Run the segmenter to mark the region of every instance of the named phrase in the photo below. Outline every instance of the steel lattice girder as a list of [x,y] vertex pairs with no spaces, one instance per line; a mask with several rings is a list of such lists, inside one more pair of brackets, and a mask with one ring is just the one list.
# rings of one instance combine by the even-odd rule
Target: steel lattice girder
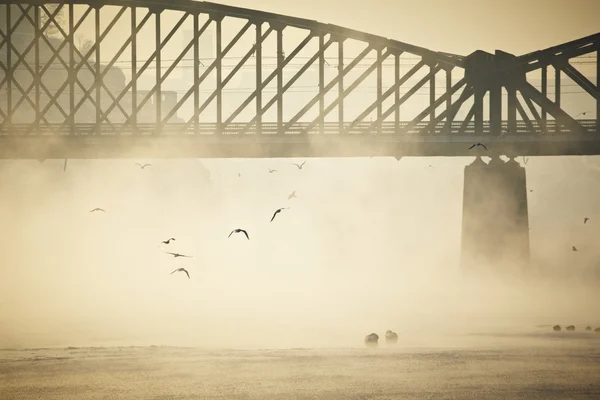
[[[474,124],[475,132],[501,133],[501,106],[498,101],[500,87],[504,87],[509,91],[508,128],[516,130],[516,113],[520,114],[527,132],[538,133],[547,129],[546,114],[553,116],[557,124],[575,132],[583,133],[589,130],[562,110],[559,102],[548,99],[544,85],[541,93],[526,81],[516,77],[541,68],[546,83],[545,67],[551,65],[563,72],[599,102],[599,88],[569,64],[569,59],[600,50],[600,33],[547,49],[513,58],[508,64],[505,57],[479,53],[468,57],[434,51],[378,36],[315,21],[211,3],[184,0],[164,1],[78,1],[56,2],[58,7],[51,11],[45,1],[1,1],[0,6],[6,9],[4,30],[0,28],[0,87],[5,94],[0,108],[1,128],[18,126],[12,121],[15,111],[26,101],[36,115],[24,131],[30,133],[43,129],[81,133],[82,124],[77,123],[77,115],[90,115],[90,111],[82,107],[89,101],[96,115],[88,130],[97,133],[124,134],[150,129],[156,133],[172,131],[201,133],[200,115],[214,99],[218,111],[206,129],[221,133],[228,132],[245,133],[250,131],[282,133],[291,131],[305,134],[317,127],[321,133],[334,131],[340,134],[393,132],[397,134],[461,133]],[[256,56],[256,88],[229,117],[222,113],[223,90],[249,59]],[[190,87],[168,112],[163,113],[162,100],[165,81],[192,48],[194,52],[194,77]],[[318,93],[287,121],[283,119],[284,95],[316,61],[318,65]],[[377,76],[377,98],[351,121],[343,121],[345,100],[374,71]],[[130,31],[120,48],[105,66],[100,64],[103,41],[128,10],[131,16]],[[188,19],[193,19],[193,35],[164,73],[161,52]],[[132,75],[130,81],[114,95],[105,78],[129,45],[132,50],[129,68]],[[213,22],[217,30],[217,56],[201,74],[198,54],[200,38]],[[222,61],[251,27],[255,27],[255,41],[224,79]],[[429,104],[410,121],[400,121],[401,106],[429,82]],[[153,17],[155,50],[138,70],[136,47],[141,30]],[[283,82],[284,69],[312,39],[318,40],[318,49],[287,83]],[[277,40],[276,67],[264,80],[262,74],[263,44],[274,31]],[[94,16],[94,39],[90,48],[83,52],[74,44],[74,37],[89,14]],[[283,52],[283,31],[287,28],[297,28],[306,31],[306,38],[287,56]],[[67,72],[67,77],[57,90],[50,89],[42,82],[55,59]],[[338,74],[326,83],[324,72],[325,51],[336,43],[338,47]],[[224,42],[221,31],[223,18],[241,19],[246,23],[228,43]],[[22,49],[13,43],[12,37],[24,21],[32,24],[35,33]],[[344,80],[372,50],[378,56],[354,82],[346,86]],[[348,64],[344,65],[344,42],[350,39],[364,43],[365,49]],[[181,125],[169,122],[193,94],[194,114]],[[181,11],[179,20],[163,39],[161,14],[166,11]],[[156,120],[154,124],[139,124],[139,114],[154,96]],[[394,83],[385,88],[382,78],[382,64],[393,57],[395,70]],[[138,90],[138,78],[152,66],[155,70],[155,85],[142,92]],[[408,53],[421,59],[408,73],[400,74],[400,57]],[[200,95],[200,86],[214,70],[216,74],[216,89],[203,99]],[[233,121],[252,101],[256,101],[255,116],[242,124]],[[482,102],[486,92],[491,95],[490,128],[484,128]],[[100,27],[101,10],[108,5],[118,11],[105,28]],[[399,88],[423,69],[428,72],[401,97]],[[24,89],[15,73],[18,68],[26,68],[34,81]],[[437,98],[435,84],[436,73],[446,72],[445,92]],[[263,122],[263,115],[277,104],[277,119],[275,127]],[[463,121],[453,122],[459,110],[469,99],[474,102]],[[277,81],[276,94],[263,105],[265,90],[272,81]],[[59,111],[63,119],[58,125],[48,120],[47,115],[52,106]],[[45,35],[48,29],[57,29],[61,43],[56,47]],[[337,106],[339,112],[336,127],[324,120]],[[50,50],[50,58],[42,62],[39,58],[40,42]],[[452,84],[452,69],[465,69],[465,77]],[[318,103],[318,116],[307,122],[299,122]],[[338,84],[338,97],[326,105],[326,94]],[[78,77],[82,68],[93,75],[91,85]],[[61,9],[67,11],[69,23],[61,24],[56,18]],[[518,91],[536,122],[531,121],[516,95]],[[68,87],[69,106],[64,108],[60,98]],[[74,20],[74,6],[86,8],[82,16]],[[116,108],[125,121],[110,120]],[[33,66],[26,58],[33,48],[35,54]],[[371,112],[376,112],[375,121],[364,122]],[[131,112],[123,106],[124,99],[130,99]],[[49,99],[43,107],[40,98],[42,92]],[[103,105],[101,94],[111,99],[108,105]],[[136,17],[142,8],[144,15],[140,22]],[[13,102],[17,90],[22,96],[17,102]],[[203,25],[199,20],[201,15],[209,17]],[[75,84],[82,92],[80,96],[75,96]],[[535,102],[542,109],[541,116],[534,107]],[[445,103],[445,109],[436,115],[436,110]],[[383,105],[390,97],[395,101],[390,105]],[[385,120],[394,113],[394,123]],[[66,57],[61,53],[66,49],[70,55]],[[263,33],[264,23],[270,25]]]

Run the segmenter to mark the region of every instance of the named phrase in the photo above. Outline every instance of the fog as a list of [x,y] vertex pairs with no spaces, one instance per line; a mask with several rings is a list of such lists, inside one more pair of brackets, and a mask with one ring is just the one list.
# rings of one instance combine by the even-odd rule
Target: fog
[[[453,334],[525,331],[543,323],[599,325],[598,308],[600,297],[599,249],[593,245],[600,231],[600,215],[596,212],[600,174],[598,157],[531,157],[527,165],[531,260],[529,270],[519,275],[503,273],[502,265],[484,265],[474,274],[460,269],[461,226],[464,167],[474,159],[464,158],[260,159],[160,160],[70,160],[64,172],[62,160],[0,162],[0,218],[4,222],[0,244],[0,348],[71,346],[138,345],[183,345],[214,347],[289,347],[360,346],[366,333],[396,330],[404,343],[437,346]],[[247,229],[250,240],[241,235],[227,236],[233,228]],[[162,250],[184,253],[194,258],[173,258]],[[168,275],[179,266],[188,269],[191,279],[180,272]],[[270,222],[274,209],[290,206]],[[150,162],[152,166],[142,171],[134,162]],[[161,240],[176,237],[171,245],[158,247]],[[94,207],[103,207],[107,213],[89,213]],[[301,171],[291,163],[306,161]],[[295,190],[298,198],[289,200],[288,195]]]

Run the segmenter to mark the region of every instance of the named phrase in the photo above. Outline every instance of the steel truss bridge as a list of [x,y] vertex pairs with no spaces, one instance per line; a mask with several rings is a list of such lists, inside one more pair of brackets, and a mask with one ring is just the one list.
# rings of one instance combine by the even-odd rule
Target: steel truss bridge
[[[0,158],[207,157],[386,156],[451,156],[472,154],[466,150],[473,141],[486,142],[492,153],[509,155],[600,154],[600,33],[518,57],[498,50],[493,55],[479,50],[467,56],[438,52],[379,36],[320,22],[212,3],[183,0],[74,0],[70,1],[0,0]],[[560,107],[565,77],[594,103],[595,109],[573,116]],[[585,56],[596,82],[573,66],[574,60]],[[293,89],[302,83],[312,82],[313,93]],[[374,82],[371,94],[358,89],[369,79]],[[247,81],[252,88],[245,94],[238,82]],[[540,75],[539,85],[532,82],[531,73]]]

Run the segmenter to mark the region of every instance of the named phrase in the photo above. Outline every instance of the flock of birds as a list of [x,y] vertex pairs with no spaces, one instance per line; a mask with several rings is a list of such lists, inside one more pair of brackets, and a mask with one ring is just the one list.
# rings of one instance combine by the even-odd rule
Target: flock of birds
[[[232,230],[228,237],[229,239],[233,234],[237,234],[241,233],[244,234],[248,241],[250,239],[249,235],[246,229],[237,228]],[[192,258],[192,256],[187,255],[183,254],[164,251],[165,254],[171,255],[175,258]],[[289,207],[282,207],[275,210],[269,222],[273,222],[276,216],[284,210],[289,209]],[[184,268],[178,268],[169,273],[172,274],[179,272],[183,272],[187,275],[188,279],[191,279],[189,272]],[[164,240],[159,243],[159,247],[162,245],[168,245],[172,242],[177,240],[172,237],[170,239]],[[90,213],[101,212],[105,213],[107,211],[102,208],[97,207],[89,211]],[[143,170],[148,167],[153,166],[150,164],[146,164],[134,163],[138,166]],[[305,161],[300,164],[292,163],[294,165],[299,169],[297,170],[302,170],[307,161]],[[295,189],[288,197],[288,201],[292,199],[297,198]],[[269,169],[269,173],[279,172],[274,169]],[[240,176],[239,172],[237,176]]]

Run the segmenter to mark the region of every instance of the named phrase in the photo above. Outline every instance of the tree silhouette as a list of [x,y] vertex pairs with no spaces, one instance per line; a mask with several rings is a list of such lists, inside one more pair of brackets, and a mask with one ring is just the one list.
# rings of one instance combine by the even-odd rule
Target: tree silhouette
[[[60,25],[62,25],[64,18],[64,8],[61,8],[58,12],[54,17],[54,21],[50,22],[46,28],[43,33],[48,38],[52,37],[59,36],[59,31],[54,22],[55,21]],[[46,4],[45,6],[48,11],[48,13],[41,8],[39,21],[40,27],[43,27],[50,18],[50,14],[51,15],[58,9],[59,5],[57,4]]]

